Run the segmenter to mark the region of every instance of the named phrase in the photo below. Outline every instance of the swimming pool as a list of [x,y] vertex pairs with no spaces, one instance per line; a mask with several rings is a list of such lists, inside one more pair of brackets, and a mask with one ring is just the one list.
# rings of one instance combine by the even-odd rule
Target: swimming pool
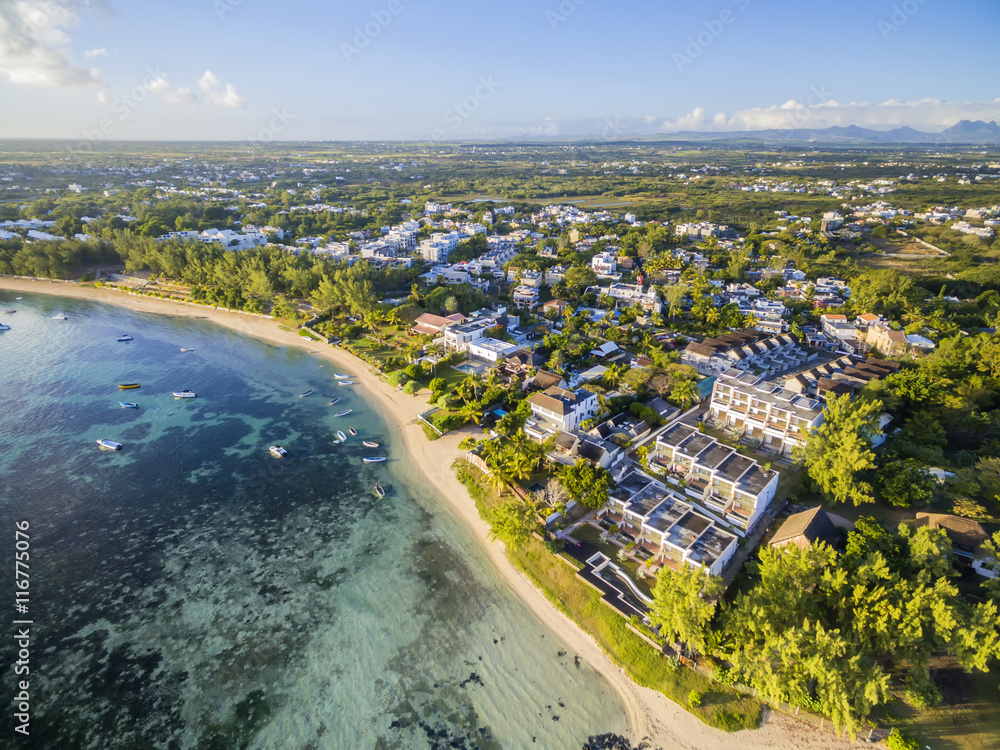
[[462,363],[454,366],[453,365],[453,369],[457,370],[466,374],[478,374],[478,368],[468,363]]

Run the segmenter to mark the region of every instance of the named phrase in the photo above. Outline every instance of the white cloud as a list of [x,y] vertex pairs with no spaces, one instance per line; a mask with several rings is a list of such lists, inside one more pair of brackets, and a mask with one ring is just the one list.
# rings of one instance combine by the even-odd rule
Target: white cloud
[[85,51],[84,56],[89,59],[94,59],[109,56],[109,51],[105,48],[98,48]]
[[163,97],[168,102],[174,104],[195,104],[199,102],[198,98],[189,87],[175,88],[171,85],[166,74],[162,74],[150,80],[145,86],[150,93]]
[[906,126],[926,132],[938,132],[951,126],[963,119],[978,120],[1000,120],[1000,99],[986,102],[952,102],[935,99],[908,101],[890,100],[877,104],[862,102],[841,103],[815,90],[805,102],[790,100],[783,104],[741,110],[728,115],[721,111],[708,119],[700,107],[679,118],[663,120],[658,132],[670,133],[689,130],[719,131],[810,128],[819,129],[837,126],[843,127],[853,125],[875,129],[889,129]]
[[0,74],[16,85],[47,87],[70,87],[83,86],[101,82],[101,72],[96,69],[86,69],[74,64],[70,59],[67,47],[71,39],[66,29],[79,23],[76,0],[0,0]]
[[241,109],[246,107],[247,100],[240,96],[232,84],[227,83],[223,89],[219,80],[210,70],[206,70],[203,76],[198,82],[198,86],[205,95],[207,101],[212,105],[225,108],[234,108]]

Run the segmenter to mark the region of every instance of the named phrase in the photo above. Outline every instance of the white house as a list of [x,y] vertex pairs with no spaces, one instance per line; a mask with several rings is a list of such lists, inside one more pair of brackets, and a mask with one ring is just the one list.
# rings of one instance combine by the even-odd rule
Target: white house
[[483,337],[469,343],[467,350],[470,356],[483,361],[493,363],[499,362],[514,352],[518,350],[518,345],[488,337]]
[[570,431],[578,428],[582,422],[595,417],[598,406],[598,398],[596,394],[586,390],[572,391],[553,386],[543,392],[534,394],[527,399],[530,405],[535,418],[554,425],[564,431]]
[[617,268],[617,257],[614,252],[605,251],[594,256],[591,262],[592,268],[598,276],[610,275],[615,273]]

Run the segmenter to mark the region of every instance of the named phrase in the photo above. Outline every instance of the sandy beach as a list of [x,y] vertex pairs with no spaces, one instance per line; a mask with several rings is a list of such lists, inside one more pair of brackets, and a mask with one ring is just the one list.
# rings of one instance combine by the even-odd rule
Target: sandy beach
[[232,330],[277,344],[307,350],[349,372],[381,407],[382,415],[398,424],[410,460],[485,550],[500,576],[533,613],[571,649],[603,676],[614,687],[625,707],[634,744],[643,739],[664,750],[762,750],[774,748],[812,749],[853,747],[854,743],[834,737],[831,733],[818,731],[786,715],[773,711],[760,729],[729,734],[709,727],[661,694],[636,685],[605,654],[589,635],[552,606],[536,586],[508,561],[501,545],[488,541],[487,529],[465,487],[456,479],[450,466],[460,453],[458,445],[462,435],[451,434],[433,442],[427,440],[416,416],[427,407],[425,397],[410,397],[389,386],[368,365],[348,353],[279,328],[277,323],[269,319],[127,294],[117,290],[81,286],[72,283],[6,278],[0,278],[0,289],[18,292],[40,293],[100,301],[142,312],[206,319]]

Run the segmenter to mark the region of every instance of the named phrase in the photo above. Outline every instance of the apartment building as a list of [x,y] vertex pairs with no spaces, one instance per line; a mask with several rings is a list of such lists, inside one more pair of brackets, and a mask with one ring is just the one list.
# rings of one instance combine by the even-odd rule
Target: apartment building
[[712,575],[720,575],[737,549],[737,536],[726,530],[713,519],[697,511],[688,498],[636,469],[623,476],[611,494],[604,516],[618,524],[619,532],[635,537],[636,547],[652,555],[651,566],[667,566],[676,570],[686,564],[704,568]]
[[655,445],[655,451],[648,456],[649,470],[662,474],[667,483],[678,487],[678,491],[706,510],[710,511],[735,528],[748,531],[765,510],[776,492],[779,476],[776,471],[766,469],[753,460],[684,423],[677,422],[658,436]]
[[538,305],[540,297],[540,293],[538,288],[527,285],[521,284],[512,291],[511,299],[515,307],[520,310],[532,310]]
[[823,406],[821,402],[808,396],[785,389],[780,384],[766,380],[750,373],[733,370],[719,376],[714,385],[710,407],[711,416],[722,428],[759,441],[762,449],[772,451],[780,455],[789,455],[797,448],[804,447],[807,437],[823,422]]

